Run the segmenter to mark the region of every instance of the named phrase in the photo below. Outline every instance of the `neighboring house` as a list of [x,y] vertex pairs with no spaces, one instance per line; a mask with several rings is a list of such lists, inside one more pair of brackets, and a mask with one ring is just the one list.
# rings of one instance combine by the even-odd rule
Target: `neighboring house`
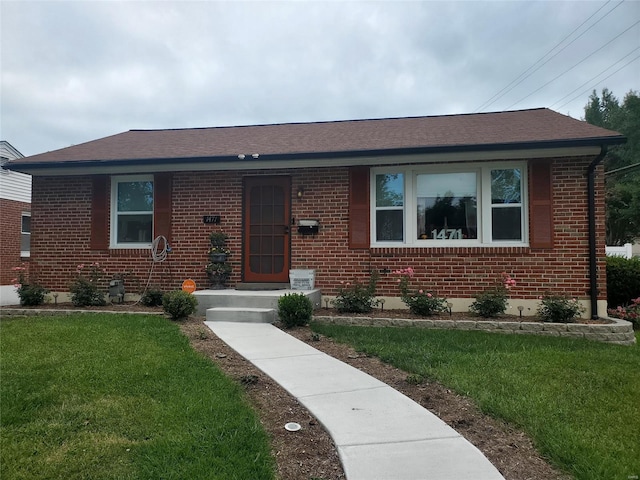
[[373,269],[381,273],[377,295],[387,297],[385,308],[401,305],[394,270],[412,266],[416,273],[412,284],[447,297],[456,310],[466,310],[474,294],[494,284],[505,271],[518,282],[511,292],[512,304],[532,314],[540,296],[549,291],[578,297],[593,314],[606,311],[603,175],[602,161],[607,146],[625,142],[621,135],[545,109],[480,114],[211,128],[131,131],[19,160],[14,168],[33,175],[33,214],[32,261],[40,282],[53,291],[67,291],[78,264],[96,262],[111,275],[125,274],[128,285],[145,285],[151,270],[150,242],[159,235],[168,238],[172,248],[167,260],[152,271],[150,284],[177,289],[185,278],[192,278],[200,288],[206,288],[208,234],[215,230],[228,234],[233,268],[231,283],[288,283],[290,269],[315,269],[315,285],[326,296],[335,296],[343,282],[367,281]]
[[31,198],[31,176],[21,173],[12,170],[11,161],[23,158],[22,154],[7,141],[1,140],[0,145],[0,264],[0,286],[12,285],[12,281],[16,276],[15,272],[10,269],[19,266],[24,262],[29,260],[30,252]]

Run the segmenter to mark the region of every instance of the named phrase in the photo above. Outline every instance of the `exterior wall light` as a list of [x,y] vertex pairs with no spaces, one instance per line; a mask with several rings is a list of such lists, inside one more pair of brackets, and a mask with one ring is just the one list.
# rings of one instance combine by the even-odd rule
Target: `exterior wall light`
[[304,188],[303,186],[299,186],[297,190],[297,197],[301,199],[304,195]]

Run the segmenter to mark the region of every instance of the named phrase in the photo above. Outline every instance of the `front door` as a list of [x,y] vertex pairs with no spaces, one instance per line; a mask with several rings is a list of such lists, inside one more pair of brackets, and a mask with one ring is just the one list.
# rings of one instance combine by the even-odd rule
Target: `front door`
[[244,177],[244,236],[243,269],[245,282],[285,283],[289,281],[290,256],[290,178],[285,176],[278,176],[268,177]]

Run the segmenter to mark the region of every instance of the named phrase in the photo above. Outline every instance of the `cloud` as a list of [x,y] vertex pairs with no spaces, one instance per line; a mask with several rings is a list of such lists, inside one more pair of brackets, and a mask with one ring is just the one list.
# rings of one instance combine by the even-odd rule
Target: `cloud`
[[[599,8],[605,6],[592,22],[615,6],[601,2],[335,2],[94,1],[2,2],[2,136],[26,155],[59,148],[135,128],[172,128],[466,113],[475,111],[533,64]],[[640,44],[640,24],[587,61],[534,94],[537,89],[640,19],[640,2],[625,2],[559,55],[485,108],[489,110],[550,106]],[[638,84],[640,60],[596,88],[609,87],[619,98]],[[559,110],[579,117],[589,93]]]

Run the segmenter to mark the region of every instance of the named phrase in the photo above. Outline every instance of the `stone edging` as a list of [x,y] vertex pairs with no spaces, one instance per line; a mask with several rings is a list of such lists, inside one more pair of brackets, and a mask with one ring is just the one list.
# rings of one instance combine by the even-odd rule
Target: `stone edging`
[[485,320],[479,321],[472,319],[452,320],[412,319],[352,317],[314,316],[314,320],[320,323],[344,325],[385,327],[393,326],[398,327],[405,327],[409,326],[432,329],[449,329],[472,330],[510,334],[528,334],[544,336],[558,336],[568,338],[580,338],[612,344],[627,345],[636,345],[636,340],[632,323],[624,320],[613,318],[606,318],[613,323],[603,324],[520,322],[497,321]]

